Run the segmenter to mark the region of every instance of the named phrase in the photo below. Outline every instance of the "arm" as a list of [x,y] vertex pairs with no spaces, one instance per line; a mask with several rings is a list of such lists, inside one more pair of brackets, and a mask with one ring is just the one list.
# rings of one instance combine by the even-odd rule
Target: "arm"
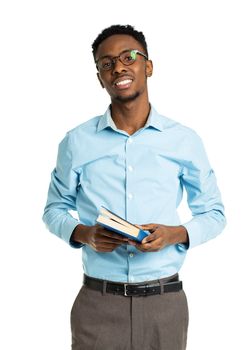
[[188,249],[203,243],[215,237],[222,231],[225,226],[226,222],[223,205],[221,200],[221,196],[218,188],[215,175],[209,163],[202,143],[199,137],[195,134],[193,134],[194,137],[190,140],[190,144],[188,144],[190,159],[184,161],[180,179],[182,184],[186,190],[188,205],[192,213],[193,218],[188,222],[179,226],[170,226],[155,224],[141,225],[142,228],[151,232],[151,234],[143,240],[142,244],[137,245],[132,242],[139,249],[143,251],[157,251],[170,244],[179,244],[181,249]]
[[65,138],[59,143],[57,162],[56,166],[51,175],[51,181],[49,186],[47,202],[44,211],[43,220],[50,232],[55,234],[66,242],[74,247],[81,247],[83,244],[75,244],[74,242],[70,242],[70,238],[74,229],[79,223],[69,212],[71,210],[76,210],[76,198],[78,185],[79,181],[77,172],[75,172],[72,166],[72,155],[70,134],[67,134]]
[[90,245],[94,250],[104,252],[112,251],[120,245],[127,242],[129,240],[112,233],[98,225],[88,226],[82,224],[69,213],[70,210],[76,210],[76,199],[79,182],[79,176],[72,163],[72,154],[71,139],[68,133],[59,146],[56,168],[52,171],[51,182],[49,187],[47,203],[44,211],[43,220],[49,230],[75,248],[79,248],[86,244]]
[[199,136],[195,134],[195,136],[191,143],[192,161],[185,163],[181,176],[181,181],[187,192],[187,199],[188,205],[192,213],[193,218],[188,222],[183,225],[187,230],[189,238],[189,247],[191,248],[214,238],[222,232],[226,224],[225,214],[220,192],[217,185],[215,174],[209,163],[203,144]]

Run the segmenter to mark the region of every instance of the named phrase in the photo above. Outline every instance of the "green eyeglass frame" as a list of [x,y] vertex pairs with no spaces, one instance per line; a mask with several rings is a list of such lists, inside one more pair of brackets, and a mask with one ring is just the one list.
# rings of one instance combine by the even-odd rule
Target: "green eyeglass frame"
[[111,70],[114,66],[116,62],[117,59],[119,59],[121,63],[125,65],[126,66],[132,65],[137,59],[137,55],[139,55],[143,57],[148,61],[148,57],[142,52],[136,49],[131,49],[133,50],[126,50],[122,51],[119,55],[114,57],[108,56],[103,56],[97,59],[95,62],[98,70],[102,70],[107,71]]

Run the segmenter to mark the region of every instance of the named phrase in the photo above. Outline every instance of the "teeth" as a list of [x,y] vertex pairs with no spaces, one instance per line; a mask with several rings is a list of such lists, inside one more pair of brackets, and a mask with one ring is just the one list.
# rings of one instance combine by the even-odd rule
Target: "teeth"
[[116,85],[125,85],[132,82],[132,80],[128,79],[126,80],[124,80],[116,83]]

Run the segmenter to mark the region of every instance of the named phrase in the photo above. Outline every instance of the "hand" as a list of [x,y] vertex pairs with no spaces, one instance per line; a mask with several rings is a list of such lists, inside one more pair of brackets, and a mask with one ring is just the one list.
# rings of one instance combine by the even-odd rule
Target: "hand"
[[75,229],[72,236],[73,240],[78,242],[87,244],[93,249],[98,252],[111,252],[122,244],[128,243],[128,239],[118,234],[112,232],[108,230],[97,224],[93,226],[87,226],[79,224]]
[[153,224],[136,225],[144,230],[151,232],[149,236],[145,237],[141,243],[137,243],[132,241],[128,242],[133,245],[138,249],[143,252],[156,252],[164,248],[165,246],[174,244],[183,243],[188,243],[188,236],[187,231],[184,226],[170,226],[158,224]]

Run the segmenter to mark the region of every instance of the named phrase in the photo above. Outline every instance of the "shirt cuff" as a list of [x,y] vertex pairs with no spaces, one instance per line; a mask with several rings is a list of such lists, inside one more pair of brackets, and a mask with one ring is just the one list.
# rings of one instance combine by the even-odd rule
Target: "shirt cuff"
[[80,224],[80,222],[73,218],[68,218],[66,222],[65,220],[63,231],[62,229],[62,239],[72,247],[75,248],[80,248],[84,246],[84,244],[76,242],[71,239],[72,235],[73,232],[76,226]]
[[81,248],[86,244],[78,242],[77,242],[73,240],[72,239],[72,234],[69,241],[70,246],[74,248]]
[[201,244],[202,242],[201,228],[199,224],[196,220],[192,219],[192,220],[182,225],[186,228],[188,235],[189,241],[187,245],[187,249],[192,248],[196,246]]

